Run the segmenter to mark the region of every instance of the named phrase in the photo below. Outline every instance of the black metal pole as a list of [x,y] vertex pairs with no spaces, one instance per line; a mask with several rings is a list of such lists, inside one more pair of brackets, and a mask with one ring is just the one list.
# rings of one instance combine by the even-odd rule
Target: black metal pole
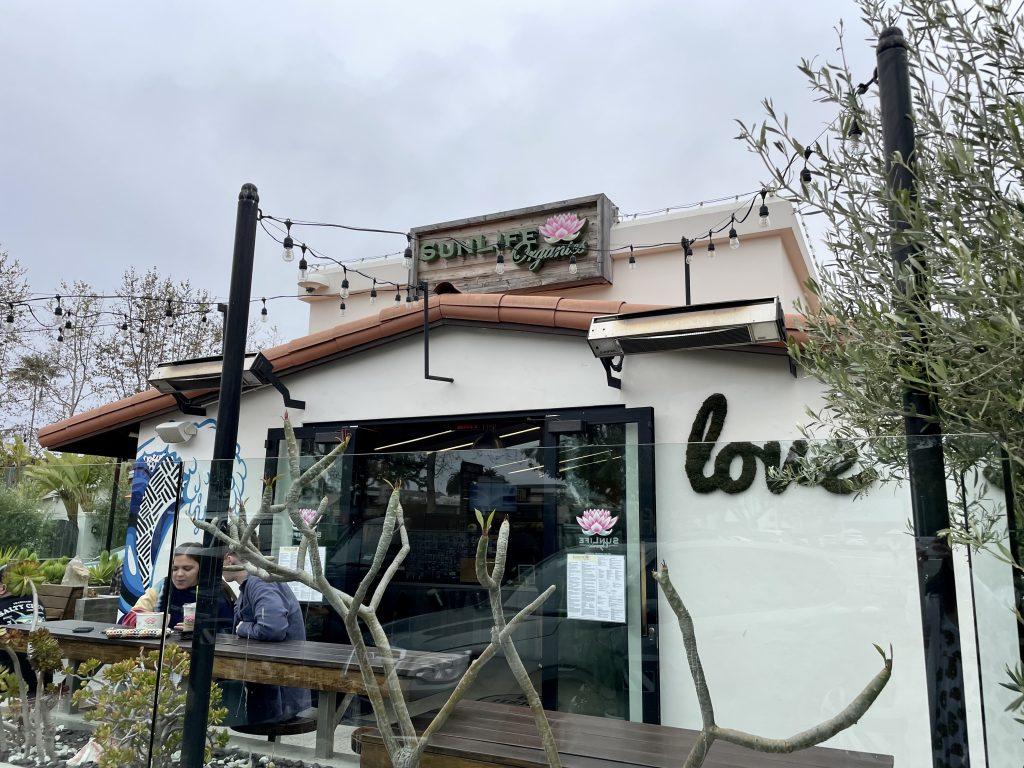
[[[222,367],[215,437],[205,519],[225,521],[230,506],[233,470],[237,439],[257,221],[258,193],[254,184],[244,184],[239,192],[229,297],[223,342]],[[181,768],[203,768],[215,647],[219,599],[221,594],[222,550],[210,534],[206,534],[200,563],[197,602],[183,730]]]
[[[937,533],[950,527],[941,427],[934,397],[923,389],[908,386],[903,395],[911,503],[916,542],[929,711],[934,765],[955,768],[969,766],[961,647],[951,549]],[[896,269],[899,291],[896,299],[914,332],[906,336],[906,344],[928,344],[916,307],[925,300],[927,291],[922,268],[923,255],[912,233],[905,207],[916,199],[915,159],[915,133],[908,63],[907,44],[899,27],[889,27],[880,34],[877,47],[877,66],[883,143],[887,166],[887,180],[890,196],[891,256]],[[902,160],[893,161],[897,152]]]
[[116,459],[113,479],[112,484],[111,495],[104,550],[110,552],[112,545],[112,540],[115,514],[118,495],[121,467],[122,463],[120,459]]

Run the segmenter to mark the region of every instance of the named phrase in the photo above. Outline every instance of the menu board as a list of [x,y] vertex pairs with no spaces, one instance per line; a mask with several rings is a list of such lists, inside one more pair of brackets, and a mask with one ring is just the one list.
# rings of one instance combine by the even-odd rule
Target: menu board
[[604,554],[585,554],[569,553],[567,557],[567,617],[573,619],[625,623],[625,559],[624,555]]
[[[314,602],[318,603],[322,601],[321,593],[300,582],[291,581],[286,583],[291,589],[297,600],[301,602]],[[298,555],[299,547],[295,546],[281,547],[277,558],[280,565],[297,570],[298,566]],[[312,575],[310,559],[307,553],[302,571]],[[326,547],[318,547],[321,563],[326,561]]]

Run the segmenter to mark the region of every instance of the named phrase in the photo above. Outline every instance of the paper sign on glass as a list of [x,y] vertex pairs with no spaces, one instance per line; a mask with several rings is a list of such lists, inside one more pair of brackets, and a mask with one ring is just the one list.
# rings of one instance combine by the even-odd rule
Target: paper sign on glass
[[[298,601],[303,602],[322,602],[322,597],[321,593],[299,582],[292,581],[287,583]],[[280,547],[278,558],[278,562],[285,567],[298,570],[298,553],[299,547],[295,546]],[[310,559],[307,553],[302,571],[312,575]],[[318,547],[321,563],[325,562],[326,556],[326,547]]]
[[580,554],[570,553],[567,557],[567,616],[572,619],[625,623],[625,559],[624,555],[604,554]]

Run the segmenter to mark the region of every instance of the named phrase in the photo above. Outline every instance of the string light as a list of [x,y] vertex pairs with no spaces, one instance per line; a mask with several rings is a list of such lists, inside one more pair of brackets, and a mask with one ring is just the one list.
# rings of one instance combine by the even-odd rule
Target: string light
[[303,243],[300,247],[302,254],[299,263],[299,271],[298,273],[300,281],[306,281],[308,274],[308,264],[306,260],[306,254],[307,246]]
[[282,258],[287,263],[291,263],[294,259],[294,250],[293,252],[294,242],[290,232],[292,224],[291,219],[285,219],[285,224],[287,232],[283,242]]
[[505,262],[503,253],[499,244],[496,248],[497,256],[496,254],[495,273],[502,276],[505,272]]
[[573,275],[577,275],[579,270],[577,262],[575,255],[571,255],[569,261],[569,273]]
[[127,315],[122,315],[123,320],[119,327],[121,331],[128,331],[129,327],[127,319]]
[[165,322],[169,325],[173,324],[174,314],[172,304],[170,299],[168,299],[166,305],[164,316]]
[[57,342],[62,343],[64,340],[64,336],[62,330],[58,330],[57,341]]
[[61,304],[61,297],[59,294],[55,296],[56,303],[56,307],[54,309],[53,314],[58,317],[63,315],[64,311]]
[[729,233],[728,232],[729,240],[729,248],[736,251],[740,246],[740,241],[735,226],[735,215],[733,214],[731,218]]
[[260,319],[263,324],[268,323],[268,311],[266,305],[266,299],[265,297],[261,299],[262,303],[262,306],[260,314]]
[[340,302],[339,308],[341,316],[344,317],[346,314],[347,309],[345,301],[343,297]]
[[633,245],[629,245],[630,253],[628,263],[628,268],[631,270],[635,270],[637,267],[637,263],[635,258]]
[[768,228],[770,225],[770,215],[768,207],[766,203],[766,198],[767,190],[762,189],[760,193],[761,197],[761,204],[759,208],[759,221],[761,228]]
[[8,324],[12,324],[15,322],[14,307],[13,301],[8,303],[9,309],[7,316],[6,314],[5,322]]
[[804,165],[801,171],[800,176],[801,183],[805,187],[811,183],[812,179],[812,175],[807,163],[813,152],[811,146],[804,149]]
[[404,265],[407,270],[411,270],[413,263],[413,253],[411,245],[412,241],[412,234],[406,234],[408,244],[403,253],[403,259]]
[[343,270],[344,276],[341,285],[340,295],[342,299],[347,299],[349,296],[349,281],[347,275],[347,267],[343,266]]
[[374,278],[373,281],[370,293],[369,302],[371,305],[375,305],[377,301],[376,278]]
[[681,238],[681,245],[684,251],[684,256],[686,264],[692,263],[693,253],[690,240],[685,236]]
[[856,117],[853,117],[851,124],[847,132],[847,138],[856,144],[859,143],[863,135],[863,131]]
[[401,301],[400,290],[396,285],[396,292],[394,298],[394,302],[398,303]]
[[709,259],[714,259],[716,256],[716,248],[715,244],[712,239],[713,235],[712,231],[709,230],[708,234],[708,238],[707,255]]

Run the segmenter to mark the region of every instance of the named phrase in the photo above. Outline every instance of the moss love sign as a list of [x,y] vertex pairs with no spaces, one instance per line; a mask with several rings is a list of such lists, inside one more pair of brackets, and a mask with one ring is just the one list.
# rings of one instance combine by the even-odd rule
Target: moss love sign
[[[724,425],[728,409],[727,399],[723,394],[717,393],[707,398],[697,413],[689,434],[685,460],[685,471],[692,487],[698,493],[706,494],[718,491],[734,494],[749,490],[756,476],[758,460],[764,464],[766,486],[772,494],[782,494],[792,482],[807,486],[819,485],[830,493],[845,495],[864,489],[875,480],[875,474],[869,469],[850,476],[843,476],[857,464],[857,450],[851,443],[844,441],[829,441],[825,444],[823,461],[811,463],[808,459],[808,442],[800,439],[793,442],[783,461],[779,441],[768,441],[759,446],[747,441],[727,443],[715,456],[716,445]],[[732,469],[737,458],[740,462],[740,474],[733,478]]]

